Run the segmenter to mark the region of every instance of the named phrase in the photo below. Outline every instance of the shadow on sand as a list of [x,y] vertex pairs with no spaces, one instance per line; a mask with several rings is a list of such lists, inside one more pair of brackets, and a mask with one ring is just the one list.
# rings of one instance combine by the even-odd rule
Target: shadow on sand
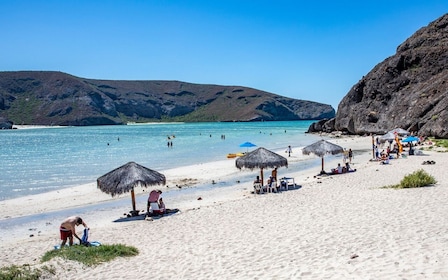
[[165,217],[170,216],[180,211],[178,210],[180,209],[168,209],[165,211],[167,212],[162,215],[153,215],[147,216],[146,213],[134,215],[126,214],[126,216],[120,218],[113,221],[114,222],[126,222],[142,220],[146,220],[147,217],[153,219],[159,219]]

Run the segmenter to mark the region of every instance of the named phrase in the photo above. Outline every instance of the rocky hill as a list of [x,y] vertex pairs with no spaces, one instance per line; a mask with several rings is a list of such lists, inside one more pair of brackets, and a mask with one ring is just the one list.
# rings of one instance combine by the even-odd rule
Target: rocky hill
[[184,121],[188,122],[205,121],[255,121],[302,120],[329,118],[335,117],[335,110],[329,105],[283,97],[278,95],[250,88],[239,86],[204,85],[173,81],[127,81],[97,80],[81,78],[60,72],[36,71],[20,71],[16,72],[0,72],[0,116],[18,124],[59,125],[94,125],[123,124],[129,122],[164,121]]
[[339,104],[335,119],[310,126],[310,131],[322,130],[327,131],[337,130],[346,132],[350,134],[364,134],[368,133],[381,134],[394,128],[399,127],[424,135],[448,139],[448,14],[445,15],[419,30],[397,48],[396,54],[386,59],[375,67],[356,84],[352,88]]

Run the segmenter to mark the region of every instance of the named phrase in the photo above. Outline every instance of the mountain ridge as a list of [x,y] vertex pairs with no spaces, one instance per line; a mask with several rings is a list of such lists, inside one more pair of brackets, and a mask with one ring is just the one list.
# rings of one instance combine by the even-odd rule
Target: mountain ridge
[[308,120],[335,117],[335,110],[329,105],[285,97],[275,94],[243,86],[225,86],[209,84],[196,84],[179,81],[153,80],[108,80],[81,78],[66,73],[54,71],[0,71],[0,116],[18,124],[55,125],[103,125],[124,124],[128,122],[167,121],[185,121],[189,122],[210,121],[265,121],[288,120]]
[[421,135],[448,138],[448,17],[448,13],[444,15],[417,31],[397,47],[396,53],[378,64],[356,84],[349,91],[339,103],[336,117],[327,121],[321,121],[310,126],[309,132],[323,131],[327,132],[340,131],[350,134],[382,134],[395,128],[399,127]]

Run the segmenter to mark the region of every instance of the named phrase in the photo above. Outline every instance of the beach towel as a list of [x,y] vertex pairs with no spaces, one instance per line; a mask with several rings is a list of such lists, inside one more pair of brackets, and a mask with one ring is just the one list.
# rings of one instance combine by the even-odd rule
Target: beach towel
[[97,241],[93,241],[89,242],[88,240],[88,236],[89,230],[90,229],[84,228],[83,235],[80,242],[80,245],[89,246],[100,246],[101,244],[101,243]]
[[[88,241],[88,235],[89,231],[86,227],[83,232],[83,235],[80,242],[80,245],[89,246],[100,246],[101,244],[100,242],[96,241]],[[60,245],[55,245],[54,248],[56,250],[60,249],[61,248]],[[69,247],[69,244],[64,245],[67,247]]]

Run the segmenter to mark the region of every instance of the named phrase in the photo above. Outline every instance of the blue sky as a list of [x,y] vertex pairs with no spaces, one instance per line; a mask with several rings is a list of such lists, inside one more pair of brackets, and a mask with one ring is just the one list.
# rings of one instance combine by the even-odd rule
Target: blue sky
[[246,86],[293,98],[314,101],[332,105],[336,109],[341,100],[355,84],[377,64],[395,53],[397,46],[419,29],[448,12],[448,0],[435,0],[317,1],[209,0],[183,1],[177,0],[67,1],[12,0],[0,2],[0,71],[37,70],[49,70],[60,71],[84,78],[123,80],[176,80],[193,83]]

